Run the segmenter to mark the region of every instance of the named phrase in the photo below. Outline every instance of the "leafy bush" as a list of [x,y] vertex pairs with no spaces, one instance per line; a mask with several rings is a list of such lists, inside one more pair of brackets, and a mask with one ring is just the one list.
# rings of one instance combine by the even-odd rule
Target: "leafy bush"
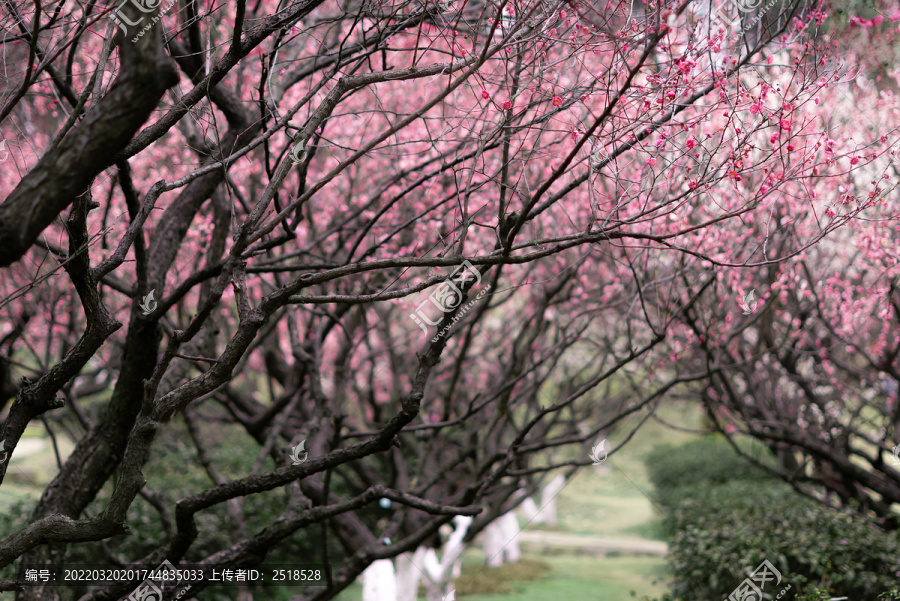
[[[779,590],[790,583],[791,589],[782,599],[815,596],[817,588],[836,596],[846,596],[855,601],[874,601],[879,594],[895,586],[900,573],[900,540],[897,533],[882,532],[852,510],[835,511],[798,495],[786,485],[751,468],[728,447],[713,439],[706,439],[703,444],[693,444],[652,454],[649,461],[663,461],[666,466],[648,464],[652,479],[667,515],[665,521],[670,534],[668,564],[673,575],[672,596],[689,601],[725,598],[766,558],[783,574]],[[717,461],[728,467],[727,471],[711,464]]]
[[[723,484],[732,480],[753,481],[774,481],[773,476],[735,453],[727,441],[719,437],[705,437],[678,447],[670,445],[656,446],[644,459],[659,502],[670,508],[679,504],[683,499],[688,498],[697,490]],[[761,454],[759,450],[748,446],[744,450],[756,457]]]

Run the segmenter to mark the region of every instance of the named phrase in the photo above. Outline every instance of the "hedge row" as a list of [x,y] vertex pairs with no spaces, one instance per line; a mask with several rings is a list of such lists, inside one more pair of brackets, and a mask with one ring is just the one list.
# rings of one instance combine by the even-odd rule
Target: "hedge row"
[[776,588],[772,582],[763,592],[775,596],[790,583],[790,589],[780,600],[846,597],[853,601],[874,601],[891,589],[900,581],[900,536],[880,530],[864,517],[850,510],[835,511],[797,494],[788,486],[742,458],[721,438],[707,437],[680,447],[658,447],[647,456],[646,462],[658,501],[666,513],[664,519],[669,538],[668,565],[673,577],[671,597],[683,601],[720,601],[726,597],[766,558],[781,572],[782,581]]

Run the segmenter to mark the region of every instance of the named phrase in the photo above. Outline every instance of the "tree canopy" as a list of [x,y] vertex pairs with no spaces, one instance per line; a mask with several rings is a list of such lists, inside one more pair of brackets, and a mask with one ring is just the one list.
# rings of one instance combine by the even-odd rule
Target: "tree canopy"
[[[842,22],[823,4],[777,1],[747,12],[740,3],[679,0],[640,3],[533,0],[385,0],[72,3],[4,2],[2,133],[7,154],[0,178],[0,435],[10,456],[31,424],[77,441],[40,497],[0,541],[0,566],[62,562],[75,548],[128,533],[142,544],[116,548],[127,562],[253,566],[303,534],[321,563],[337,565],[327,587],[303,593],[307,599],[331,599],[374,561],[418,548],[458,515],[474,516],[467,541],[539,486],[546,475],[591,464],[588,452],[605,431],[637,428],[664,399],[694,393],[708,402],[712,422],[757,436],[793,458],[783,468],[799,485],[831,478],[843,500],[862,499],[882,518],[900,498],[900,473],[881,459],[900,422],[900,404],[872,404],[874,375],[898,382],[900,299],[897,295],[896,99],[858,65],[894,21]],[[175,473],[183,467],[155,448],[169,436],[189,446],[208,480],[182,492],[144,477],[156,461]],[[249,462],[235,473],[212,460],[219,448],[238,443]],[[21,587],[17,600],[66,599],[64,588]],[[131,590],[125,584],[102,587],[82,599],[117,599]],[[838,477],[799,470],[806,457],[838,467]],[[255,498],[266,499],[267,520],[250,516]],[[158,538],[133,521],[145,508]],[[384,497],[394,505],[388,514],[374,509]]]

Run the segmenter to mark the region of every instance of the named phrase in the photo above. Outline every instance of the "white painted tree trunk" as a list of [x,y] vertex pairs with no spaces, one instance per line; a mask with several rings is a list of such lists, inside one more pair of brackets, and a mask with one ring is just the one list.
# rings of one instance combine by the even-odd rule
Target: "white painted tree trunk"
[[541,497],[541,507],[540,511],[544,522],[549,525],[557,525],[557,514],[556,497],[565,485],[565,477],[559,474],[543,489]]
[[458,579],[461,575],[461,567],[462,561],[458,559],[453,565],[451,573],[452,579],[454,580]]
[[496,520],[486,526],[482,533],[482,542],[486,566],[493,568],[502,566],[503,562],[503,533]]
[[375,560],[362,574],[363,580],[363,601],[397,601],[396,583],[393,562],[387,559]]
[[453,589],[451,578],[445,578],[446,574],[442,568],[443,562],[438,560],[435,550],[430,548],[426,551],[424,565],[425,570],[428,575],[424,582],[427,601],[443,601],[445,596]]
[[455,528],[444,547],[440,561],[434,549],[427,549],[423,561],[423,566],[427,575],[425,582],[426,596],[428,601],[443,601],[454,589],[452,581],[455,576],[461,573],[461,556],[465,547],[462,541],[472,521],[472,517],[458,516],[454,518]]
[[[426,591],[426,597],[427,601],[443,601],[444,596],[448,593],[451,586],[441,580],[433,579],[426,579],[424,583]],[[429,551],[433,553],[433,549]]]
[[431,583],[426,583],[426,601],[444,601],[445,597],[450,591],[445,590],[446,585]]
[[522,502],[519,507],[520,510],[527,523],[532,524],[539,524],[543,523],[543,518],[537,505],[531,497],[527,497]]
[[498,520],[503,539],[506,540],[503,553],[505,562],[518,562],[521,558],[521,552],[518,535],[520,531],[519,524],[514,512],[509,512]]
[[487,567],[500,567],[505,562],[513,562],[521,560],[521,552],[518,537],[520,529],[514,513],[508,512],[488,525],[483,532],[482,540]]
[[442,566],[444,569],[460,557],[464,549],[463,541],[468,529],[474,519],[467,516],[458,516],[453,519],[455,528],[452,534],[448,537],[448,541],[442,559]]
[[423,565],[426,549],[425,547],[418,547],[414,554],[404,553],[396,558],[396,577],[397,601],[416,601],[421,574],[419,566]]

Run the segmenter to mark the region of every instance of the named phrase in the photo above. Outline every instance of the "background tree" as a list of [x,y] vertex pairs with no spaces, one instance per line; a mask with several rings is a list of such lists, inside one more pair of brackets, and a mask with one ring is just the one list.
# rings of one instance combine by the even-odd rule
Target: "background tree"
[[[899,108],[892,94],[881,93],[897,83],[883,80],[876,72],[846,66],[873,64],[866,57],[896,43],[896,27],[876,29],[896,18],[896,6],[883,6],[878,24],[851,14],[847,20],[854,25],[839,39],[843,65],[834,72],[841,94],[817,96],[816,102],[828,104],[835,113],[857,115],[860,123],[854,136],[842,139],[793,130],[791,135],[815,144],[814,173],[835,187],[830,204],[818,211],[814,202],[805,209],[814,212],[823,223],[841,222],[851,214],[864,217],[822,243],[799,254],[796,261],[777,264],[767,259],[770,251],[792,247],[815,232],[796,226],[797,207],[777,202],[764,221],[748,214],[745,231],[733,239],[750,269],[726,271],[706,290],[690,286],[702,299],[681,315],[684,329],[673,329],[671,352],[687,351],[680,366],[707,374],[693,391],[703,397],[713,426],[734,440],[748,436],[763,442],[781,459],[776,472],[802,493],[832,507],[854,508],[891,531],[900,525],[891,504],[900,503],[900,461],[894,457],[900,448],[900,406],[897,395],[900,372],[900,284],[897,258],[898,212],[895,198],[900,150],[889,134],[894,130]],[[805,182],[793,189],[797,197],[819,197],[818,188]],[[880,39],[877,45],[865,47],[858,42],[863,30]],[[756,243],[764,233],[773,231],[773,223],[778,229],[765,246]]]

